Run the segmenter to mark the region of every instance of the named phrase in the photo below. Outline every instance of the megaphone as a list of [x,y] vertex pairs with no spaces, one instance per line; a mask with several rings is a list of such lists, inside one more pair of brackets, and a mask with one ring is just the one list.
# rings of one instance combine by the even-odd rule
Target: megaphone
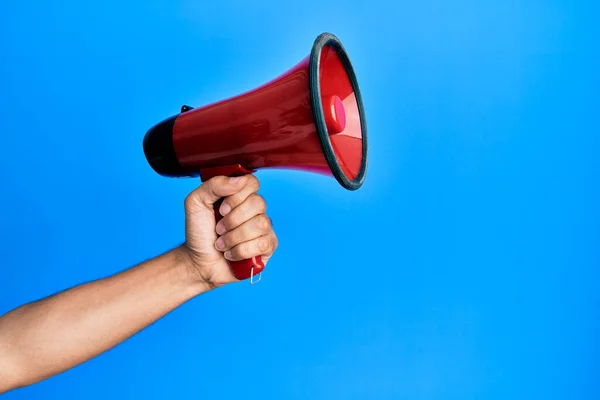
[[[309,55],[289,70],[268,83],[248,92],[198,108],[182,105],[180,113],[164,120],[149,129],[143,140],[144,152],[148,162],[155,172],[165,177],[199,177],[203,182],[215,176],[239,176],[267,168],[293,169],[333,176],[344,189],[353,190],[360,188],[364,181],[367,165],[367,130],[365,113],[357,79],[347,52],[338,38],[329,32],[316,37]],[[237,280],[249,279],[252,284],[265,268],[260,256],[229,264]],[[217,221],[221,218],[217,203],[214,208]]]

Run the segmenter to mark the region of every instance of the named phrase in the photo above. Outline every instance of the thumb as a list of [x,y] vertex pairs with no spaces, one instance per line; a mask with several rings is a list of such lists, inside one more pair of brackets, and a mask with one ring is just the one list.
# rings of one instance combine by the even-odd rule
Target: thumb
[[223,197],[230,196],[238,192],[243,188],[246,177],[244,176],[231,178],[223,176],[217,176],[205,182],[189,194],[185,200],[185,207],[188,212],[192,214],[208,210],[212,212],[213,210],[213,204]]

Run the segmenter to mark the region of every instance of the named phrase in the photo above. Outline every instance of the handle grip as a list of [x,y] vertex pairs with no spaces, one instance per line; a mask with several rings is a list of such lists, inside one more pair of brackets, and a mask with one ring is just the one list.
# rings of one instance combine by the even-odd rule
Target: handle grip
[[[261,256],[257,256],[249,259],[238,261],[228,261],[231,271],[238,280],[244,280],[250,278],[250,283],[253,284],[259,281],[265,266]],[[230,177],[241,176],[254,173],[238,164],[229,166],[211,168],[200,170],[200,176],[203,183],[215,176],[226,176]],[[219,199],[213,206],[214,209],[215,219],[217,223],[223,218],[219,211],[221,205],[224,199]]]

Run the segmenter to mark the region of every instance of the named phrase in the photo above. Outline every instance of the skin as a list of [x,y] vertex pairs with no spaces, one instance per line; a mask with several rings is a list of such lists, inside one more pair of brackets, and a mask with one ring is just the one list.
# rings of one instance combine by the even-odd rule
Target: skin
[[[18,388],[31,385],[72,368],[93,358],[122,342],[194,297],[238,280],[231,272],[227,260],[241,260],[261,255],[266,264],[277,248],[278,242],[267,214],[265,200],[258,194],[259,182],[252,174],[237,178],[216,177],[204,183],[187,196],[184,203],[186,217],[185,242],[176,248],[113,276],[80,285],[52,296],[19,307],[0,317],[0,394]],[[222,220],[216,224],[212,205],[221,198],[225,198],[220,208]]]

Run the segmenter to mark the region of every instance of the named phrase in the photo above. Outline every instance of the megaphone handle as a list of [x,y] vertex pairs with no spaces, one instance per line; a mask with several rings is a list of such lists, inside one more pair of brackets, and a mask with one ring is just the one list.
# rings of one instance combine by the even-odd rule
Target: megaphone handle
[[[244,280],[250,278],[250,283],[252,284],[257,283],[260,279],[265,266],[261,256],[257,256],[249,259],[238,261],[228,261],[233,274],[239,280]],[[200,171],[201,180],[204,182],[216,176],[226,176],[230,177],[241,176],[254,173],[238,164],[229,166],[210,168],[204,169]],[[219,209],[224,199],[220,199],[213,205],[215,218],[217,224],[222,218]]]

